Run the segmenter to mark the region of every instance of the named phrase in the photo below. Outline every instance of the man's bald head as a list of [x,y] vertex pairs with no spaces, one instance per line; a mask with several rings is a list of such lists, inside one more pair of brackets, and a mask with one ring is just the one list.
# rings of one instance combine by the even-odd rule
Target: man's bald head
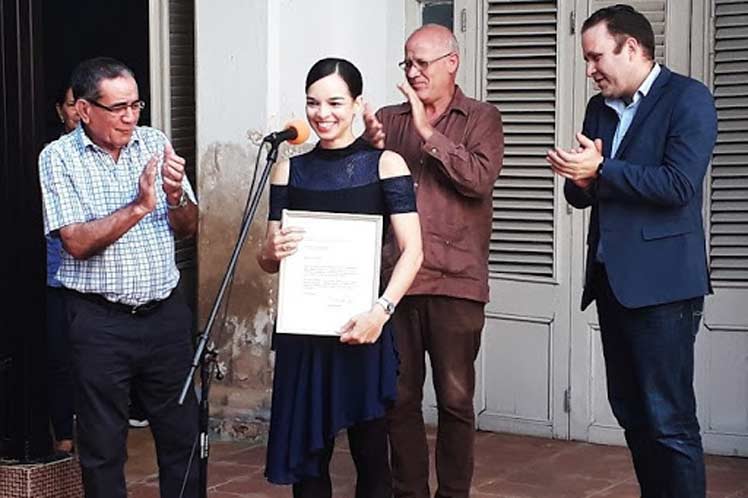
[[432,23],[424,25],[413,32],[406,41],[406,46],[412,41],[420,41],[424,40],[433,45],[444,50],[446,52],[453,52],[459,54],[459,45],[457,40],[451,30],[441,25]]

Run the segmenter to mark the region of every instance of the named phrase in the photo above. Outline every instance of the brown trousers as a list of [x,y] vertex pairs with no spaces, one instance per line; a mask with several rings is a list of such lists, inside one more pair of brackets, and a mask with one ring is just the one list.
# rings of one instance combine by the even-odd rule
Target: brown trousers
[[396,341],[401,361],[397,401],[388,414],[394,497],[399,498],[429,498],[429,454],[422,412],[423,386],[426,374],[425,353],[429,354],[438,406],[438,426],[436,448],[437,498],[469,498],[473,469],[474,421],[473,397],[475,384],[474,362],[479,351],[484,320],[484,304],[476,301],[440,296],[407,296],[399,304],[394,319]]

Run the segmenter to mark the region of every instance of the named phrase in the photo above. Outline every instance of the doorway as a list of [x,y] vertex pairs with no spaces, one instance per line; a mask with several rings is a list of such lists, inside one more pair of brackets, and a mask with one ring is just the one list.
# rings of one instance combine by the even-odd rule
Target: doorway
[[[56,139],[61,131],[54,109],[55,100],[68,84],[71,72],[80,61],[97,56],[108,56],[122,61],[134,71],[141,99],[150,103],[149,66],[149,19],[148,0],[112,0],[105,2],[94,0],[77,0],[63,2],[45,1],[42,16],[44,94],[47,137],[48,141]],[[149,125],[151,121],[150,111],[147,107],[140,119],[139,125]]]

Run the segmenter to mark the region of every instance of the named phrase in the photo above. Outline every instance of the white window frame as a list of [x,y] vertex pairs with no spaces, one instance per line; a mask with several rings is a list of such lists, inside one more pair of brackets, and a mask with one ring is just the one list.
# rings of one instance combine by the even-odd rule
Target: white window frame
[[152,126],[163,131],[167,136],[171,136],[171,105],[169,39],[170,32],[169,25],[169,0],[149,0],[149,35],[150,99],[149,106]]

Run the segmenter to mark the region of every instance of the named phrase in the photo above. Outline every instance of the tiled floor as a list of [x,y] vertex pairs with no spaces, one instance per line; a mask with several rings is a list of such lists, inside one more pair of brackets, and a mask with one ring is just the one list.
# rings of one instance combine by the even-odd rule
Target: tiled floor
[[[476,462],[472,496],[478,498],[584,498],[588,497],[639,498],[639,493],[626,448],[481,432],[476,437]],[[214,498],[277,498],[291,496],[290,487],[269,485],[263,477],[264,448],[240,442],[217,442],[212,444],[209,471],[209,497]],[[131,498],[155,498],[159,497],[153,444],[148,430],[133,430],[130,435],[127,475]],[[708,456],[707,463],[709,498],[748,498],[748,459]],[[352,498],[354,494],[353,489],[354,470],[344,437],[338,444],[333,460],[332,471],[336,497]]]

